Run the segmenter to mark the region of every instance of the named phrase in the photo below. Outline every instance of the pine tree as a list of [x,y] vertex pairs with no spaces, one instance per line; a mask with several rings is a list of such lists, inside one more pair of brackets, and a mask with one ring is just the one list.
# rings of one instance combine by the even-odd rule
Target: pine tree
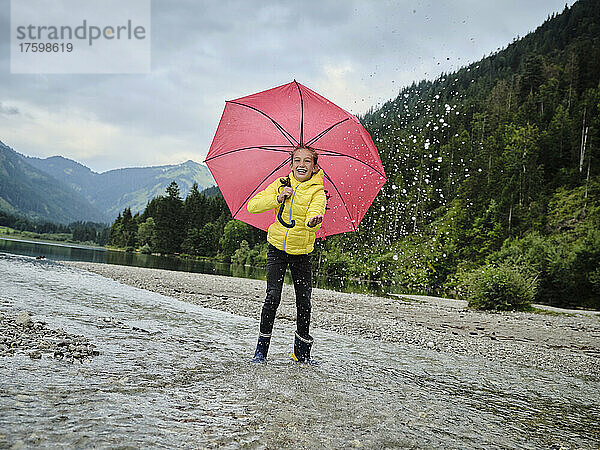
[[183,203],[177,183],[174,180],[167,188],[165,197],[158,197],[155,203],[156,210],[153,217],[155,222],[155,232],[153,237],[154,251],[161,253],[176,253],[180,252],[180,246],[185,236],[184,229]]

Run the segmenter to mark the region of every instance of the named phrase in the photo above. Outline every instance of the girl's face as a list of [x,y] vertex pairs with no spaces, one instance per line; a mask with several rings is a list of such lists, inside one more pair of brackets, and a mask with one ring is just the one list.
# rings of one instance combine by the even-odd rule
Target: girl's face
[[302,148],[295,151],[292,158],[292,170],[293,174],[297,181],[302,182],[310,179],[312,175],[318,171],[318,167],[314,165],[313,157],[311,152]]

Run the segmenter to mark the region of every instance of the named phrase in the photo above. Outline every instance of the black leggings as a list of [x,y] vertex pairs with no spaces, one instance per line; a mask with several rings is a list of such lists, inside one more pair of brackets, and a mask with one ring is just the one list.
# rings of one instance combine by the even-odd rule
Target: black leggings
[[262,310],[260,328],[261,335],[270,335],[273,328],[276,312],[281,300],[282,290],[286,269],[289,264],[296,295],[297,319],[297,331],[299,335],[305,338],[309,337],[311,306],[312,278],[312,268],[311,259],[308,254],[298,255],[290,255],[269,244],[267,259],[267,285],[266,298]]

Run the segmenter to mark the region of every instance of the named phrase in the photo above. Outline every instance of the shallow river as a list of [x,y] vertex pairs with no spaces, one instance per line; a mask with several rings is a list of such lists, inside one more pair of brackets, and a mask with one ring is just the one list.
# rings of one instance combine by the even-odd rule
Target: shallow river
[[257,321],[188,304],[172,298],[126,286],[100,276],[64,266],[54,262],[0,253],[0,310],[11,315],[27,309],[35,320],[45,320],[49,327],[88,337],[102,353],[84,365],[45,357],[38,361],[23,355],[0,357],[0,447],[142,447],[299,448],[406,447],[429,448],[597,448],[600,442],[599,384],[593,381],[488,361],[314,330],[314,355],[320,366],[299,365],[289,359],[293,330],[277,323],[268,365],[249,364],[257,332]]

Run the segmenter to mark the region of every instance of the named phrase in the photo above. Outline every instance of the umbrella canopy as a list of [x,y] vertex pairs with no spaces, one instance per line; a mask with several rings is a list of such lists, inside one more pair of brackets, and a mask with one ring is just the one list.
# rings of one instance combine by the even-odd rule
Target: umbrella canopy
[[291,151],[299,147],[310,147],[318,153],[318,164],[325,174],[324,186],[327,198],[327,208],[323,223],[315,236],[320,237],[355,230],[379,191],[387,179],[377,150],[370,136],[360,123],[357,118],[295,80],[291,83],[227,102],[211,146],[205,161],[220,189],[234,218],[264,230],[275,220],[275,212],[251,215],[247,210],[247,202],[258,192],[264,189],[278,177],[285,177],[290,173]]

